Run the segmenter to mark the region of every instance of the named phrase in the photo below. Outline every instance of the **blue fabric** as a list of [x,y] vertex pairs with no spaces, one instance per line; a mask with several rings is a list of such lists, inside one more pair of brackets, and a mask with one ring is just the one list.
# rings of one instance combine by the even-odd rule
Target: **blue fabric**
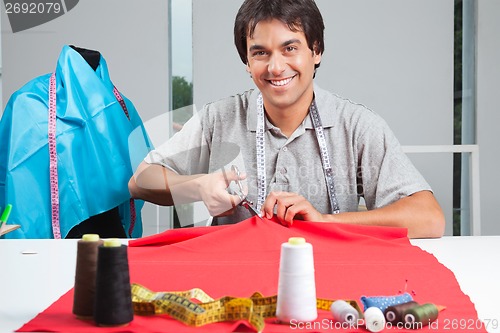
[[409,302],[413,300],[412,296],[408,292],[403,294],[394,296],[374,296],[370,297],[364,296],[361,297],[361,301],[364,307],[364,311],[370,307],[377,307],[383,312],[390,306],[392,306]]
[[[130,224],[129,192],[127,184],[136,167],[131,161],[139,161],[148,153],[147,148],[151,146],[141,119],[131,101],[123,96],[130,116],[129,121],[113,93],[113,84],[110,79],[106,62],[102,56],[98,67],[95,72],[80,54],[68,46],[64,46],[57,62],[56,75],[57,106],[56,135],[58,161],[61,234],[63,238],[74,226],[90,217],[118,206],[125,231],[128,235]],[[48,93],[50,73],[30,81],[11,96],[0,121],[0,207],[10,203],[14,206],[8,224],[20,224],[21,228],[6,235],[5,238],[53,238],[51,219],[48,137]],[[136,201],[136,224],[131,236],[139,237],[143,234],[140,213],[143,201]],[[139,129],[140,135],[129,136],[135,130]]]

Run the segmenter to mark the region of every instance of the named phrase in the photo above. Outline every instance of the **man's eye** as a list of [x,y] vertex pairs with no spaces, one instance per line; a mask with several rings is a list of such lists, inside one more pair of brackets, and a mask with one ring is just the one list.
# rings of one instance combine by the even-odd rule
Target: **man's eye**
[[285,50],[287,51],[285,52],[292,52],[296,50],[297,48],[294,46],[287,46]]
[[253,53],[252,56],[257,57],[261,56],[265,56],[266,54],[266,52],[264,51],[257,51]]

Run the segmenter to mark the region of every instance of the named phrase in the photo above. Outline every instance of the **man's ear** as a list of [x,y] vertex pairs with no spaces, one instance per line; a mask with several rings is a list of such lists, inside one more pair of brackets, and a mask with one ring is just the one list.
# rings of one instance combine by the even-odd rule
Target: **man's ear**
[[322,54],[318,52],[317,42],[313,46],[313,55],[315,64],[317,65],[321,62],[322,56]]
[[252,77],[251,71],[248,61],[246,65],[246,70],[250,77],[251,79]]
[[322,57],[322,55],[320,54],[315,54],[315,63],[316,65],[320,64]]

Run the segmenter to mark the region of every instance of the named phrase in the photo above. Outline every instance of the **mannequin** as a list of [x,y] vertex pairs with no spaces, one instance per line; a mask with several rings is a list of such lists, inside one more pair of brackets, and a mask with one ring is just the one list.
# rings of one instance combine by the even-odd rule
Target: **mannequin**
[[99,64],[100,60],[100,53],[97,51],[82,48],[72,45],[70,45],[70,47],[79,53],[87,62],[93,69],[95,71],[97,68]]
[[[139,114],[131,100],[114,89],[104,53],[68,45],[63,45],[53,71],[33,78],[11,95],[0,120],[0,142],[9,149],[0,149],[0,205],[5,206],[9,203],[16,207],[35,207],[31,209],[13,209],[8,222],[22,226],[1,237],[11,239],[22,239],[80,238],[84,233],[98,233],[102,238],[142,237],[142,221],[141,212],[144,202],[140,200],[131,200],[127,184],[133,173],[133,161],[138,161],[146,155],[151,145]],[[50,153],[54,143],[48,138],[56,133],[57,170],[50,170],[51,163],[55,162]],[[56,85],[56,110],[52,113],[47,112],[51,104],[52,82]],[[56,217],[57,206],[53,199],[56,188],[59,196],[59,213]],[[48,119],[54,120],[54,113],[57,126],[48,128]],[[58,176],[57,188],[52,184],[54,175]],[[123,102],[127,109],[124,113]]]
[[[94,233],[99,234],[101,238],[126,238],[126,234],[121,223],[118,206],[114,208],[97,215],[92,216],[72,228],[69,232],[66,238],[80,238],[85,234]],[[96,70],[99,65],[101,56],[99,52],[70,45],[70,47],[79,53],[84,58],[94,71]]]

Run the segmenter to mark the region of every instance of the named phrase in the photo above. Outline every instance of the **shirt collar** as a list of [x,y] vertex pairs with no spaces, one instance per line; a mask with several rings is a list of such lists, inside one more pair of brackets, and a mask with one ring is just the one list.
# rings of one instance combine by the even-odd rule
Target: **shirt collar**
[[[320,88],[318,85],[314,84],[314,91],[316,103],[321,120],[323,128],[328,128],[334,126],[334,113],[331,109],[334,105],[328,105],[328,92]],[[256,131],[257,123],[257,99],[260,92],[257,88],[251,91],[249,98],[249,102],[247,112],[247,129],[250,131]],[[314,129],[311,118],[308,115],[304,120],[303,125],[305,129]],[[271,124],[269,122],[266,116],[265,126],[265,130],[272,128]]]

